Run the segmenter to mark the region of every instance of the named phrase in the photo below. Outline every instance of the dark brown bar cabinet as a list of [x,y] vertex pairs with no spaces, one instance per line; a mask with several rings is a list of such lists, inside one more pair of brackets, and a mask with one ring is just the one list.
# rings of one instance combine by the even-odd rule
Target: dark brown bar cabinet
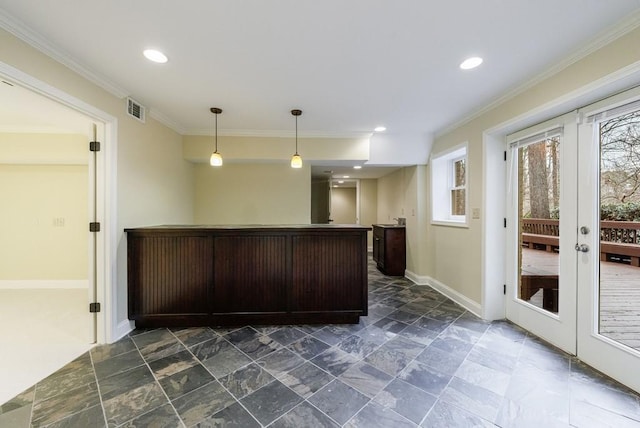
[[406,267],[406,243],[405,226],[395,225],[373,224],[373,259],[380,271],[386,275],[393,276],[404,276]]
[[152,327],[265,324],[338,323],[357,323],[367,312],[367,227],[335,225],[301,225],[297,226],[157,226],[126,229],[128,254],[128,316],[139,327]]

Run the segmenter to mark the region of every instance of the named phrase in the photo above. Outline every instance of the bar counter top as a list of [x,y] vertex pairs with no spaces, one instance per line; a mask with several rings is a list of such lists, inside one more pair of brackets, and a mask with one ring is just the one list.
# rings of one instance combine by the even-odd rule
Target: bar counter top
[[371,230],[371,227],[354,224],[241,224],[219,225],[199,224],[201,225],[159,225],[135,227],[123,229],[126,232],[143,231],[182,230],[186,231],[201,230],[296,230],[307,229],[311,230],[315,229],[346,230],[362,229]]

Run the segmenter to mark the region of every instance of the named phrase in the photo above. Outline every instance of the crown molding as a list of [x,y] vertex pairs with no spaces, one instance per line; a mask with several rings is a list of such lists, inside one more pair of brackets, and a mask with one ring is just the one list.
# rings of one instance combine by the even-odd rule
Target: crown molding
[[467,116],[449,125],[434,133],[435,138],[442,136],[492,110],[502,104],[512,99],[565,69],[598,50],[635,29],[640,27],[640,10],[631,14],[612,27],[599,33],[589,43],[568,56],[560,62],[520,85],[500,96],[481,108],[473,112]]
[[160,111],[150,108],[148,112],[148,116],[163,124],[177,133],[181,135],[186,135],[186,129],[179,123],[171,119]]
[[83,77],[102,88],[116,97],[121,99],[129,95],[128,91],[96,72],[81,64],[74,59],[67,53],[56,47],[52,44],[44,37],[14,17],[0,9],[0,27],[49,57],[66,66]]

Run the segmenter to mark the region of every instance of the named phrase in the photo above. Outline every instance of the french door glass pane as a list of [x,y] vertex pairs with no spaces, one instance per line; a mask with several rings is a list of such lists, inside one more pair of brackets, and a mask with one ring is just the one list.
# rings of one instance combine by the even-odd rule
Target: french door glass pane
[[600,123],[600,233],[599,252],[600,256],[599,283],[599,333],[622,344],[640,351],[640,111],[635,111]]
[[518,298],[540,308],[553,313],[558,313],[558,295],[559,279],[558,270],[559,250],[560,181],[559,137],[546,139],[518,148],[518,226],[520,242],[519,249],[519,275]]

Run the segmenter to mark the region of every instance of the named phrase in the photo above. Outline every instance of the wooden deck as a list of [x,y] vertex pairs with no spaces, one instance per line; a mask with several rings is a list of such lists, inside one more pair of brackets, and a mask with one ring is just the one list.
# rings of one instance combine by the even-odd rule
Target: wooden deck
[[[640,350],[640,268],[620,263],[602,261],[600,273],[601,278],[600,297],[601,314],[600,325],[600,333],[629,347]],[[533,266],[554,272],[558,272],[558,254],[541,250],[535,250],[523,248],[522,252],[523,266]],[[530,299],[528,302],[542,308],[542,289]]]

